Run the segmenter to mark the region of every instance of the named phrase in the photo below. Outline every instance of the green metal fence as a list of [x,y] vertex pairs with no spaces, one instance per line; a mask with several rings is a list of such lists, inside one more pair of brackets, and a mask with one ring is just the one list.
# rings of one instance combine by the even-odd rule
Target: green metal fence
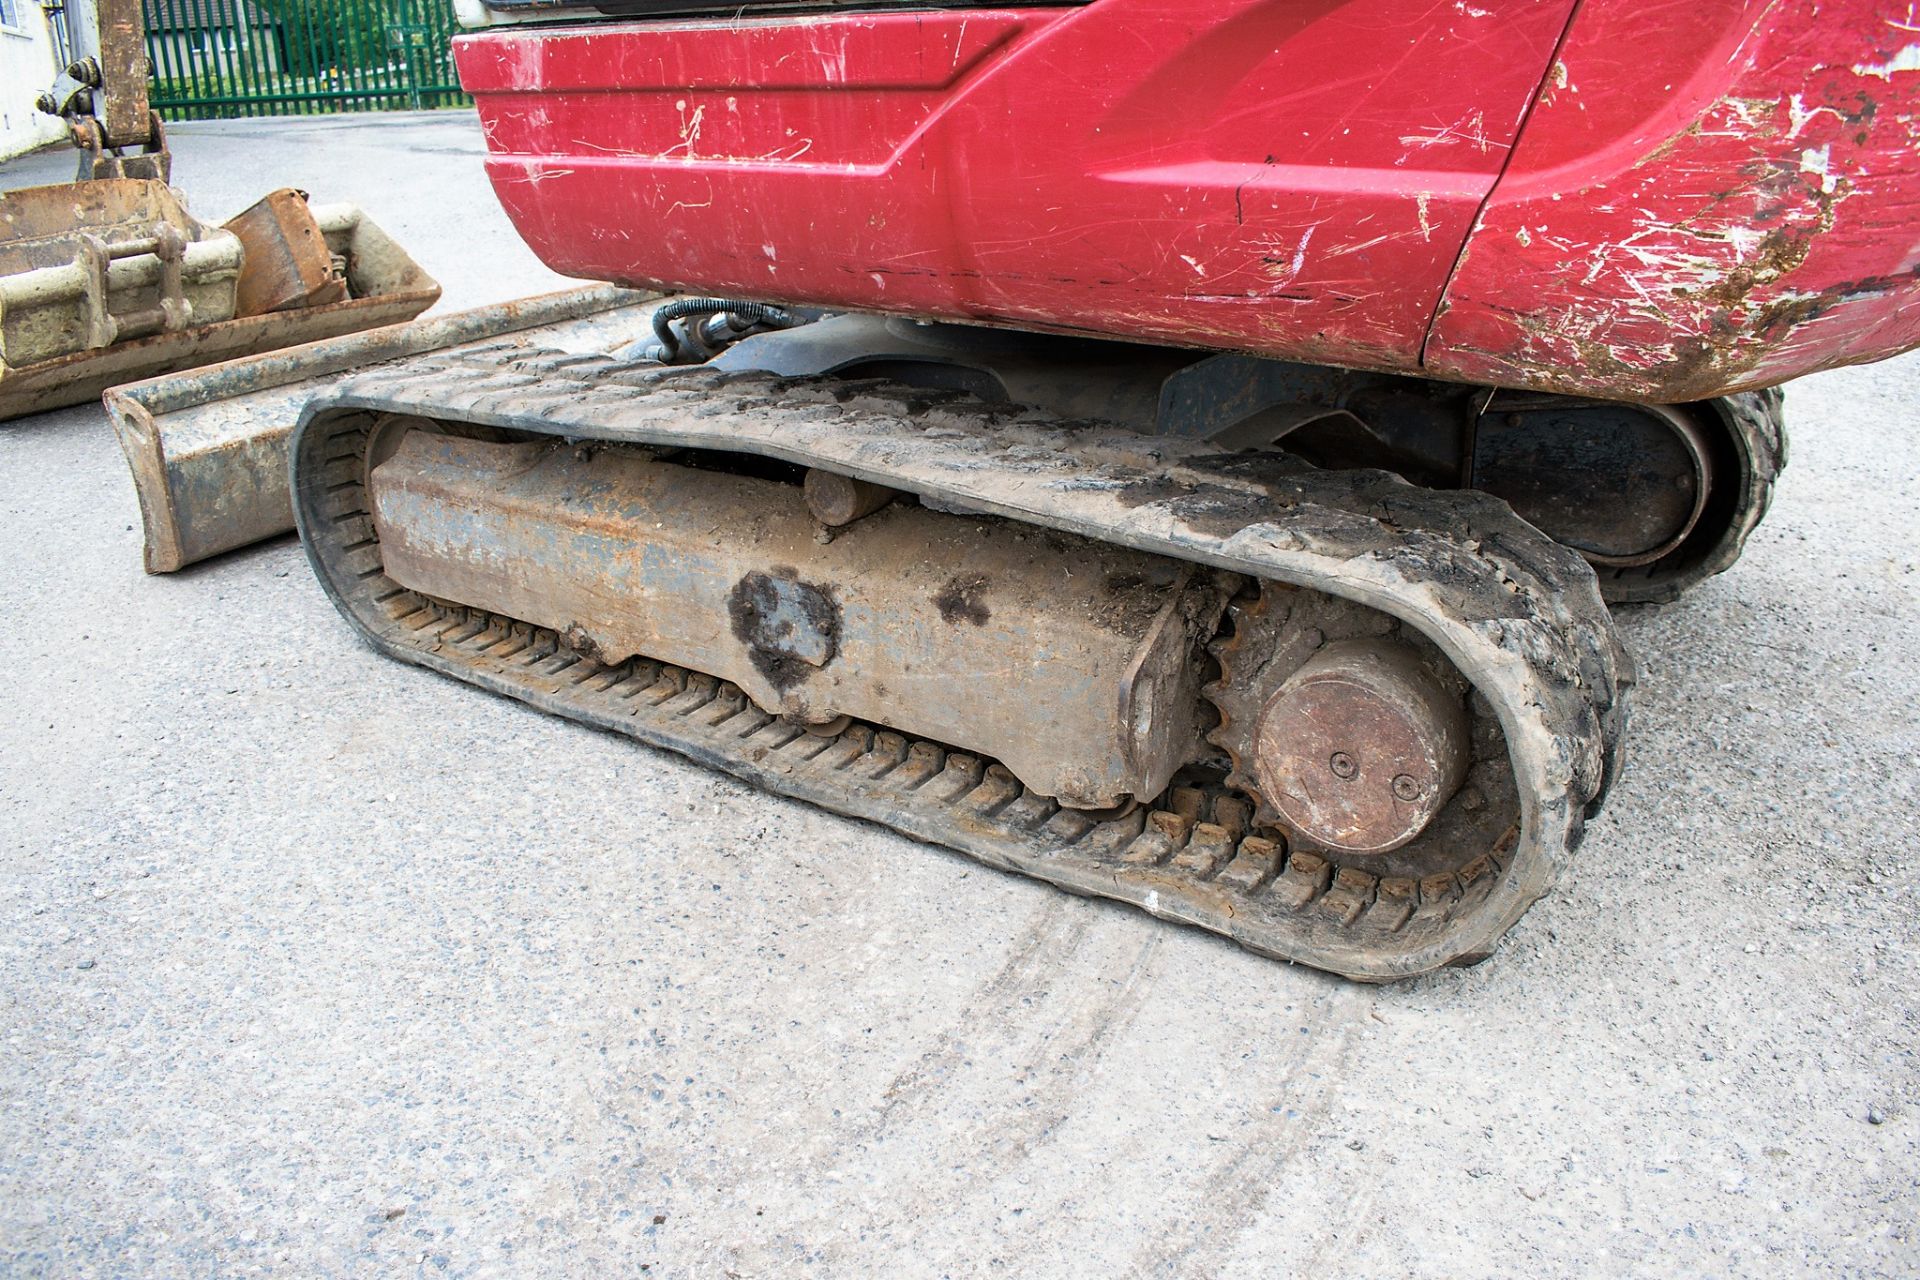
[[450,0],[143,0],[148,52],[153,67],[152,104],[169,120],[461,106],[470,101],[458,88],[449,43],[456,30]]

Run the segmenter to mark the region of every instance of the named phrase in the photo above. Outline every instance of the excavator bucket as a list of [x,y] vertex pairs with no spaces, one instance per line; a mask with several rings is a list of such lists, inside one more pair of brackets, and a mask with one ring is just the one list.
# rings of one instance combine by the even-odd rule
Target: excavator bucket
[[119,383],[407,321],[436,302],[441,289],[395,242],[351,204],[308,206],[304,194],[287,188],[272,193],[222,227],[193,218],[167,183],[153,179],[109,178],[0,193],[0,420],[92,400]]

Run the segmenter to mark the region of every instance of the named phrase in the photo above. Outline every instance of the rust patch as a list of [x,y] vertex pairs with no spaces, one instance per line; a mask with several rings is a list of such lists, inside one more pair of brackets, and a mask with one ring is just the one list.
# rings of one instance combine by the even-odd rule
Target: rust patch
[[831,587],[799,581],[794,570],[788,569],[772,575],[756,571],[744,575],[729,594],[727,605],[732,634],[747,647],[752,665],[779,693],[795,687],[833,659],[838,651],[842,625],[841,608]]
[[963,622],[982,627],[991,619],[991,612],[981,597],[990,580],[986,574],[959,574],[949,580],[932,600],[944,621],[956,626]]

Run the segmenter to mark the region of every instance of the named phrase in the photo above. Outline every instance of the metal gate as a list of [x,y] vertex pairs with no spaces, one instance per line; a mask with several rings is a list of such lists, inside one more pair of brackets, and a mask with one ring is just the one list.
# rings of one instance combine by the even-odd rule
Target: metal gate
[[456,28],[449,0],[143,0],[147,46],[152,68],[151,104],[169,120],[443,107],[467,104],[453,69],[449,42]]

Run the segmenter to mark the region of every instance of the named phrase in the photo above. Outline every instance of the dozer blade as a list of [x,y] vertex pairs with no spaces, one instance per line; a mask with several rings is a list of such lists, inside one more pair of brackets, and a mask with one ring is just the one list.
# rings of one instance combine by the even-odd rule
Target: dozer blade
[[511,360],[515,334],[538,328],[541,345],[598,354],[649,335],[650,294],[604,285],[531,297],[322,341],[113,388],[104,400],[132,472],[145,530],[144,564],[149,573],[168,573],[200,560],[294,529],[287,477],[287,440],[304,406],[320,393],[374,364],[466,345],[486,347]]
[[89,401],[119,383],[406,321],[433,305],[441,289],[395,242],[350,204],[307,206],[303,195],[288,189],[271,194],[221,228],[193,219],[166,183],[142,179],[106,179],[0,193],[0,420]]

